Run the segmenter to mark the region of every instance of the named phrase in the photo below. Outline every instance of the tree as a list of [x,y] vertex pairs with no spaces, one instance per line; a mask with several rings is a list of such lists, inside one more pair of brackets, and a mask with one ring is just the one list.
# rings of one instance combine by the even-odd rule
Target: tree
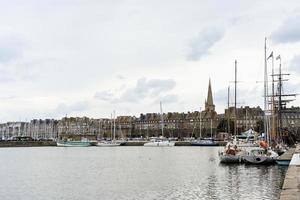
[[228,132],[227,128],[228,130],[228,120],[224,118],[225,119],[221,119],[217,127],[217,132],[224,132],[233,133],[234,131],[234,121],[230,119],[229,123],[230,127],[230,129]]
[[259,133],[263,133],[264,131],[264,121],[261,119],[256,121],[256,126],[254,130]]

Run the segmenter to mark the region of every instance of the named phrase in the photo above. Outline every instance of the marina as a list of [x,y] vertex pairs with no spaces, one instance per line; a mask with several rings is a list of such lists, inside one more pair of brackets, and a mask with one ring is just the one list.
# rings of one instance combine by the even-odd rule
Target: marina
[[300,93],[300,0],[277,1],[265,0],[240,1],[204,0],[181,1],[177,0],[155,1],[59,0],[29,1],[12,0],[0,2],[1,23],[0,36],[0,200],[253,200],[300,200],[300,101],[297,97]]

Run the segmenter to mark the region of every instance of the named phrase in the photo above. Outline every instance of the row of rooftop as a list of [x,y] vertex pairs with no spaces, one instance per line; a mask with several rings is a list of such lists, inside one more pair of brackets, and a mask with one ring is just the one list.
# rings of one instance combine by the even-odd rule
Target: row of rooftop
[[[138,117],[132,116],[117,116],[114,124],[112,119],[108,118],[99,118],[97,119],[85,117],[65,117],[59,120],[51,119],[34,119],[29,122],[9,122],[0,124],[0,138],[5,139],[15,136],[30,136],[37,139],[42,138],[47,139],[52,138],[52,139],[75,135],[87,135],[99,137],[111,137],[114,128],[117,133],[118,137],[129,137],[156,136],[160,134],[160,130],[162,125],[161,120],[164,119],[164,127],[166,136],[186,137],[195,136],[201,132],[205,136],[213,132],[215,134],[218,132],[231,132],[232,127],[226,127],[224,122],[229,120],[231,125],[236,117],[236,126],[239,132],[247,130],[251,128],[259,132],[263,131],[262,123],[264,112],[259,106],[255,107],[246,106],[235,109],[231,107],[227,109],[221,114],[217,114],[213,100],[211,87],[211,83],[209,82],[207,98],[205,102],[205,109],[200,112],[198,111],[183,113],[174,112],[164,113],[162,118],[161,113],[150,113],[142,114]],[[283,127],[292,129],[297,132],[300,127],[300,107],[292,107],[287,109],[289,112],[283,113]]]

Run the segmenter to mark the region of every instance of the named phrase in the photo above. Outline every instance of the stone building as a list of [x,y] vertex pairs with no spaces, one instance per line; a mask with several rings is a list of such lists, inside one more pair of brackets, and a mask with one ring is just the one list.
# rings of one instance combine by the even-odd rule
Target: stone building
[[300,107],[293,107],[292,105],[292,107],[284,109],[282,115],[282,126],[285,128],[300,128]]
[[26,136],[29,136],[35,139],[53,139],[53,140],[57,139],[58,134],[58,130],[57,127],[58,121],[53,119],[43,119],[45,120],[39,119],[32,119],[29,124],[26,132]]
[[65,138],[73,138],[75,139],[88,138],[93,140],[103,138],[108,138],[112,137],[113,127],[113,120],[105,118],[96,119],[85,117],[65,117],[60,120],[59,121],[57,125],[58,135],[60,139]]
[[1,139],[5,140],[17,136],[27,136],[28,127],[28,123],[24,122],[6,122],[8,123],[4,123],[0,124],[0,133]]
[[130,116],[118,116],[115,121],[115,125],[116,137],[119,138],[125,138],[129,137],[129,138],[133,136],[133,132],[135,128],[135,125],[136,117]]
[[[247,106],[243,107],[237,108],[236,112],[237,114],[236,120],[237,124],[237,133],[240,133],[249,129],[257,129],[260,121],[263,121],[264,117],[264,112],[259,106],[257,107],[252,107]],[[225,112],[224,117],[233,121],[235,120],[235,114],[234,107],[229,107],[229,109],[225,109]]]

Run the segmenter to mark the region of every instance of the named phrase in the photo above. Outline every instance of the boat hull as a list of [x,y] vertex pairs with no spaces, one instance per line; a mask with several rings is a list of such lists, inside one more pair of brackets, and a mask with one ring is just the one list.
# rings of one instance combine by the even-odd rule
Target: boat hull
[[219,158],[220,159],[220,163],[242,163],[243,159],[242,160],[242,156],[236,155],[220,155]]
[[108,142],[98,142],[97,145],[99,147],[111,147],[120,146],[121,144],[122,143]]
[[199,140],[200,139],[192,141],[191,142],[191,146],[219,146],[219,144],[212,139],[201,139]]
[[69,141],[65,142],[57,142],[57,146],[62,147],[86,147],[91,146],[90,142],[73,141],[72,141]]
[[158,142],[148,142],[144,144],[144,146],[149,147],[170,147],[175,146],[175,142],[164,141],[160,141]]
[[247,164],[275,164],[276,160],[274,157],[263,156],[259,156],[247,155],[248,156],[243,156],[243,161]]

